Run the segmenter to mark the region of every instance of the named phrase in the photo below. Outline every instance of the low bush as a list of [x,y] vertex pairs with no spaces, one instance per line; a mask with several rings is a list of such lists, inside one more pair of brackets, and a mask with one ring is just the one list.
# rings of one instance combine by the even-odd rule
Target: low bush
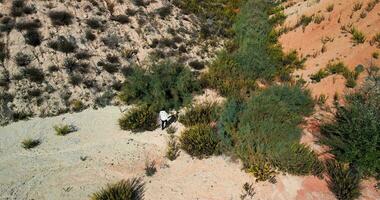
[[72,21],[74,17],[72,14],[66,11],[50,11],[48,14],[49,18],[50,16],[51,21],[54,26],[62,26],[69,25],[73,23]]
[[13,0],[12,3],[11,9],[11,13],[10,14],[14,17],[19,17],[23,15],[24,13],[24,8],[26,7],[25,0]]
[[168,5],[170,6],[164,6],[162,7],[157,9],[156,11],[159,16],[163,19],[171,14],[172,10],[172,6]]
[[182,132],[180,137],[179,139],[181,148],[185,150],[190,155],[201,159],[212,155],[216,152],[216,149],[219,141],[216,134],[212,128],[208,125],[200,124],[202,125],[197,125],[189,127],[189,128]]
[[38,30],[32,29],[30,30],[29,30],[23,35],[25,40],[26,45],[27,44],[35,47],[40,45],[42,42],[43,38],[41,34]]
[[118,15],[114,16],[110,16],[112,17],[110,19],[114,21],[116,21],[122,24],[126,24],[130,22],[130,20],[128,16],[126,15]]
[[37,139],[26,139],[22,141],[22,147],[25,149],[31,149],[37,146],[41,143],[41,141]]
[[144,171],[145,169],[145,174],[148,176],[153,176],[157,171],[156,165],[155,161],[150,161],[152,162],[146,161]]
[[154,111],[149,107],[145,105],[141,105],[141,106],[134,108],[133,108],[123,115],[119,120],[119,125],[122,130],[130,130],[136,132],[146,130],[151,131],[155,130],[158,126],[157,121],[157,113]]
[[85,34],[85,38],[89,41],[94,41],[96,39],[96,35],[94,33],[93,34],[91,30],[86,30]]
[[42,70],[38,68],[34,67],[26,67],[28,68],[24,68],[23,71],[24,76],[25,76],[31,81],[39,83],[43,82],[45,78],[45,76]]
[[329,178],[327,183],[329,188],[335,195],[338,200],[350,200],[357,199],[361,195],[360,188],[359,183],[360,185],[360,177],[357,171],[353,168],[345,164],[342,164],[338,162],[331,160],[327,162],[327,171]]
[[204,103],[193,106],[192,106],[187,109],[186,110],[184,114],[179,117],[179,121],[186,126],[192,126],[198,124],[209,124],[212,122],[216,122],[217,118],[217,114],[218,108],[216,104],[214,103]]
[[57,51],[59,51],[67,54],[69,53],[73,53],[76,51],[77,47],[77,45],[75,40],[76,39],[71,36],[70,36],[67,38],[63,36],[60,36],[56,39],[48,42],[48,47],[49,47]]
[[91,19],[87,19],[86,22],[86,23],[90,28],[99,30],[104,31],[105,27],[105,21],[101,20],[103,19],[97,18],[89,18]]
[[179,147],[180,147],[174,135],[170,135],[169,140],[167,143],[167,147],[166,156],[165,154],[166,158],[167,158],[171,161],[175,160],[179,155]]
[[61,124],[53,126],[54,129],[56,133],[56,135],[63,136],[64,136],[70,133],[77,131],[77,128],[75,126],[71,125],[64,124]]
[[167,61],[154,64],[145,70],[140,68],[134,68],[132,72],[128,77],[121,92],[120,97],[123,101],[130,104],[137,103],[144,103],[149,105],[156,111],[163,109],[167,110],[179,108],[190,103],[192,98],[192,93],[199,91],[199,84],[193,75],[191,71],[180,64]]
[[350,30],[350,34],[352,35],[351,40],[352,38],[353,43],[357,45],[360,44],[364,43],[366,40],[366,38],[363,32],[359,31],[356,27],[352,26]]
[[43,26],[42,25],[42,24],[40,20],[36,19],[32,20],[29,20],[17,22],[15,26],[17,30],[21,31],[26,30],[30,30],[37,29]]
[[190,62],[189,61],[189,66],[193,68],[193,69],[200,70],[204,69],[205,68],[205,64],[204,63],[197,60],[195,60]]
[[321,69],[316,73],[311,75],[310,78],[312,80],[318,82],[322,81],[321,80],[329,75],[329,72],[325,71],[327,70]]
[[15,62],[18,66],[23,67],[28,66],[32,61],[32,57],[30,55],[20,52],[18,52],[15,56],[14,61],[15,59]]
[[127,181],[123,180],[118,182],[114,184],[108,184],[106,188],[101,189],[100,191],[95,193],[91,195],[91,200],[143,200],[144,196],[144,184],[141,178],[134,178],[132,179],[128,179]]
[[321,136],[320,141],[321,143],[330,147],[330,153],[334,154],[338,161],[346,163],[352,163],[360,172],[366,176],[374,176],[380,172],[380,156],[378,152],[378,147],[380,144],[380,113],[379,109],[380,101],[380,84],[377,83],[370,86],[370,89],[363,89],[356,93],[347,96],[345,107],[338,106],[335,116],[335,121],[325,124],[321,126]]
[[1,17],[0,24],[0,32],[4,32],[8,34],[12,31],[15,25],[15,20],[10,17],[3,17],[2,19]]
[[371,45],[376,45],[377,48],[380,48],[380,33],[376,33],[373,37],[370,42]]

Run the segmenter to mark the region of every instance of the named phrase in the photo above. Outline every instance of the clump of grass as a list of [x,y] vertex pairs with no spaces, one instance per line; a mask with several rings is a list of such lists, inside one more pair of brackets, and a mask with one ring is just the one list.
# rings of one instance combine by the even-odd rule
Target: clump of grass
[[67,54],[69,53],[73,53],[76,51],[77,47],[76,43],[75,38],[74,38],[70,36],[67,38],[63,36],[59,36],[58,38],[49,42],[48,41],[48,46],[53,49],[57,51],[59,51]]
[[122,24],[126,24],[130,22],[130,20],[128,16],[126,15],[114,15],[116,16],[111,16],[111,17],[110,19],[114,21],[116,21]]
[[376,45],[377,48],[380,48],[380,33],[376,33],[373,37],[370,42],[371,45]]
[[30,55],[20,52],[18,52],[15,56],[14,61],[15,59],[15,62],[18,66],[23,67],[28,66],[32,61],[32,57]]
[[175,160],[179,155],[179,145],[177,140],[174,135],[170,135],[169,140],[167,144],[167,146],[166,157],[171,161]]
[[363,3],[361,2],[356,2],[353,6],[352,11],[354,12],[359,11],[362,7]]
[[316,73],[311,75],[310,78],[310,79],[314,81],[319,82],[324,78],[328,76],[329,74],[326,70],[322,69],[321,69]]
[[30,45],[35,47],[40,45],[42,42],[43,38],[41,34],[38,30],[32,29],[30,30],[29,30],[23,35],[25,39],[26,44]]
[[380,0],[370,0],[372,1],[368,2],[366,9],[367,13],[368,12],[372,11],[375,6],[380,2]]
[[319,24],[326,19],[325,18],[322,14],[317,14],[313,16],[313,22],[317,24]]
[[101,20],[103,19],[97,18],[89,18],[91,19],[87,19],[86,22],[86,23],[90,28],[99,30],[104,31],[105,27],[105,21]]
[[157,113],[152,110],[151,108],[146,105],[141,105],[141,106],[134,108],[133,108],[122,116],[123,117],[119,119],[119,125],[121,129],[126,130],[130,130],[135,132],[144,130],[148,130],[151,131],[157,128]]
[[326,9],[327,12],[332,12],[334,9],[334,4],[329,4]]
[[310,24],[313,20],[313,16],[310,16],[302,15],[298,21],[296,25],[296,27],[298,27],[302,26],[304,28]]
[[54,26],[64,26],[69,25],[73,23],[72,20],[75,17],[72,14],[66,11],[50,11],[48,14],[49,18],[50,16],[51,21]]
[[118,200],[143,200],[144,196],[144,184],[141,178],[132,178],[134,179],[123,180],[118,182],[114,184],[109,184],[104,188],[103,188],[98,192],[97,192],[93,194],[92,193],[91,200],[111,200],[109,199]]
[[360,44],[365,42],[366,38],[363,32],[359,31],[356,27],[352,27],[350,31],[350,32],[352,36],[352,38],[351,38],[355,45],[356,44]]
[[159,16],[163,19],[170,15],[172,11],[172,6],[168,5],[169,6],[164,6],[160,8],[159,7],[156,11]]
[[34,148],[40,144],[42,142],[38,139],[32,139],[28,138],[30,139],[26,139],[22,141],[22,147],[25,149],[30,149]]
[[359,185],[360,183],[360,177],[357,171],[351,167],[345,164],[342,164],[335,161],[328,161],[327,164],[327,171],[329,176],[328,185],[329,189],[333,192],[338,200],[350,200],[357,199],[361,194]]
[[15,26],[17,30],[21,31],[26,30],[38,29],[38,28],[42,27],[42,25],[40,21],[41,20],[35,19],[33,20],[29,20],[21,21],[17,22]]
[[41,83],[43,80],[44,82],[45,76],[42,70],[38,68],[34,67],[26,67],[28,68],[24,68],[22,72],[23,72],[24,76],[25,76],[30,80],[34,82]]
[[202,124],[201,125],[197,125],[189,127],[188,129],[182,132],[180,137],[179,139],[181,148],[185,150],[190,155],[198,158],[202,158],[207,157],[213,155],[216,151],[216,150],[218,143],[218,139],[216,134],[212,128],[208,125]]
[[114,34],[110,34],[102,38],[101,39],[101,40],[104,44],[105,45],[109,48],[112,49],[117,49],[120,45],[121,39],[118,35]]
[[71,125],[64,124],[61,124],[53,126],[54,129],[56,133],[56,135],[63,136],[64,136],[70,133],[77,131],[77,128],[75,126]]
[[144,171],[145,169],[145,174],[148,176],[153,176],[157,171],[156,165],[155,161],[150,161],[152,162],[146,161]]

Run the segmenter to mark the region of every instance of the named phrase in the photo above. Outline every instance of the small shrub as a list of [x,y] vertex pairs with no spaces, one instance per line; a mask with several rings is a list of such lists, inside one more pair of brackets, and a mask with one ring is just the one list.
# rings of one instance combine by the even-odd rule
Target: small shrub
[[135,132],[145,130],[152,131],[156,129],[157,127],[157,113],[153,111],[152,110],[152,109],[145,105],[144,105],[137,107],[130,110],[122,116],[123,117],[119,119],[119,125],[122,130],[130,130]]
[[256,182],[265,181],[267,181],[275,179],[276,173],[275,169],[273,167],[269,162],[262,159],[258,159],[261,157],[259,156],[255,157],[252,157],[251,160],[255,160],[255,161],[248,165],[247,164],[243,164],[246,166],[244,166],[247,172],[252,174],[256,179]]
[[350,31],[350,32],[352,36],[352,38],[351,38],[354,43],[355,44],[359,44],[364,43],[366,39],[364,33],[363,33],[356,28],[357,27],[352,27]]
[[128,181],[123,180],[116,183],[107,185],[107,187],[102,189],[98,192],[92,194],[91,199],[92,200],[143,200],[144,194],[144,184],[141,178],[135,178],[131,179],[126,180]]
[[182,149],[183,149],[189,154],[198,158],[202,158],[207,157],[212,155],[216,152],[216,148],[218,144],[218,140],[216,134],[212,128],[210,126],[202,124],[203,125],[196,125],[188,128],[188,129],[181,133],[180,139],[180,145]]
[[57,39],[52,41],[48,42],[48,46],[53,49],[57,51],[59,51],[67,54],[68,53],[73,53],[76,51],[77,47],[75,39],[71,36],[70,36],[67,38],[63,36],[59,36]]
[[333,192],[338,200],[351,200],[356,199],[361,195],[360,190],[359,183],[360,185],[360,177],[357,171],[351,167],[348,166],[344,164],[339,163],[335,161],[328,161],[327,164],[327,171],[329,176],[328,185],[329,189]]
[[110,16],[112,17],[110,19],[114,21],[116,21],[122,24],[126,24],[130,22],[130,20],[128,16],[126,15],[118,15],[114,16]]
[[156,11],[159,16],[163,19],[170,15],[172,11],[172,6],[168,5],[170,6],[164,6],[160,8],[159,7]]
[[22,147],[25,149],[31,149],[37,146],[41,143],[39,139],[26,139],[22,141]]
[[49,18],[50,16],[51,21],[54,26],[63,26],[72,24],[72,19],[74,18],[72,14],[66,11],[50,11],[48,14]]
[[205,65],[204,63],[197,60],[196,60],[189,62],[189,66],[193,68],[193,69],[200,70],[204,69]]
[[334,9],[334,4],[329,4],[326,9],[327,12],[332,12]]
[[302,26],[304,28],[310,24],[313,20],[313,16],[310,16],[302,15],[300,19],[298,21],[296,25],[296,27]]
[[380,48],[380,33],[376,33],[373,37],[370,42],[371,45],[376,45],[377,48]]
[[82,74],[76,73],[72,73],[74,74],[70,74],[69,77],[69,83],[75,86],[79,85],[81,82],[82,84],[83,78],[81,75]]
[[253,184],[249,184],[247,181],[243,186],[243,191],[241,192],[244,192],[240,195],[240,199],[243,200],[245,200],[247,198],[254,199],[254,194],[255,196],[256,192],[253,186]]
[[41,83],[45,78],[44,74],[42,70],[35,67],[28,67],[23,70],[23,74],[30,80],[34,82]]
[[32,57],[30,55],[20,52],[18,52],[15,56],[14,61],[15,59],[16,64],[21,67],[24,67],[29,65],[32,61]]
[[372,56],[374,59],[378,59],[379,57],[379,52],[374,52],[373,51]]
[[[95,99],[96,106],[97,105],[101,107],[104,107],[108,105],[110,105],[111,101],[115,95],[111,90],[108,90],[106,91],[100,96]],[[94,85],[93,83],[92,85]]]
[[63,136],[64,136],[70,133],[77,131],[77,128],[75,126],[71,125],[68,125],[61,124],[53,126],[54,129],[56,133],[56,135]]
[[36,19],[35,20],[23,21],[18,22],[15,26],[17,30],[21,31],[26,30],[30,30],[37,29],[41,27],[42,27],[42,25],[40,21],[41,20]]
[[313,18],[313,22],[317,24],[319,24],[326,19],[325,18],[322,14],[316,14],[318,15],[314,15]]
[[110,34],[106,36],[101,39],[104,44],[105,45],[111,49],[115,49],[119,47],[120,45],[121,39],[118,35],[114,34]]
[[362,5],[362,2],[356,2],[353,6],[352,11],[354,12],[359,11],[362,7],[363,3]]
[[91,30],[86,30],[85,34],[85,38],[89,41],[94,41],[96,39],[96,35],[94,33],[93,34]]
[[4,32],[9,34],[13,29],[15,25],[15,20],[9,17],[3,17],[2,19],[1,17],[0,26],[0,32]]
[[101,30],[103,31],[105,27],[105,22],[102,20],[98,18],[91,18],[86,20],[86,24],[91,28],[94,29]]
[[26,43],[27,44],[35,47],[40,45],[42,42],[43,38],[41,34],[38,30],[32,29],[33,30],[29,30],[23,35]]
[[24,9],[26,5],[25,2],[25,0],[13,0],[12,2],[11,11],[11,15],[14,17],[19,17],[23,15],[24,13]]
[[80,51],[75,54],[75,58],[77,58],[79,60],[85,60],[90,58],[93,56],[87,51],[83,51],[85,50],[81,51]]
[[153,176],[157,171],[156,165],[155,161],[150,161],[152,162],[146,161],[144,171],[145,169],[145,174],[148,176]]
[[314,81],[319,82],[324,78],[328,76],[330,74],[325,70],[321,69],[316,73],[311,75],[310,78],[310,79]]
[[175,160],[179,155],[179,145],[175,137],[176,136],[170,135],[169,142],[168,140],[167,146],[166,157],[171,161]]
[[76,112],[82,111],[85,107],[83,103],[82,102],[82,101],[75,99],[71,102],[71,103],[73,111]]
[[192,106],[186,110],[184,114],[180,116],[179,121],[185,125],[186,126],[192,126],[198,124],[209,124],[212,122],[217,120],[217,105],[214,103],[203,103],[205,104],[201,104],[193,106]]

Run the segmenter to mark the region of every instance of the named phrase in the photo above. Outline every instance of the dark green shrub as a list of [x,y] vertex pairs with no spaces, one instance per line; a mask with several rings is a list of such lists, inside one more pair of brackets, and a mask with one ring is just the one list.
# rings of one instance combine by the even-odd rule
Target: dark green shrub
[[379,111],[380,100],[379,85],[374,85],[369,91],[363,91],[350,95],[346,97],[346,103],[344,107],[338,107],[335,116],[335,121],[321,126],[321,136],[320,141],[321,143],[330,147],[330,153],[334,154],[337,160],[342,162],[354,164],[360,172],[367,176],[375,175],[380,172],[380,155],[378,149],[380,142],[380,109]]
[[183,149],[189,154],[198,158],[202,158],[207,157],[213,155],[216,151],[217,146],[219,141],[216,134],[212,128],[208,125],[200,124],[202,125],[197,125],[193,126],[182,132],[180,137],[179,139],[181,148]]
[[210,124],[211,122],[215,122],[217,119],[217,112],[218,108],[216,104],[214,103],[202,103],[188,108],[183,115],[180,116],[179,121],[186,126],[192,126],[198,124]]
[[134,132],[142,131],[147,130],[147,131],[151,131],[155,130],[158,126],[157,121],[157,113],[155,112],[149,107],[145,105],[141,105],[141,106],[134,108],[133,108],[123,115],[119,120],[119,125],[122,130],[130,130]]
[[91,200],[143,200],[144,194],[144,184],[141,178],[135,178],[131,179],[126,180],[128,181],[123,180],[116,183],[107,185],[107,187],[102,189],[98,192],[95,193],[91,196]]
[[15,56],[14,61],[15,59],[15,62],[18,66],[23,67],[28,66],[32,61],[32,57],[30,55],[20,52],[18,52]]
[[331,160],[326,163],[327,165],[327,171],[329,176],[328,185],[329,189],[333,192],[338,200],[350,200],[357,199],[361,195],[359,186],[360,182],[360,177],[357,171],[353,168],[345,164],[341,164],[341,163]]
[[25,149],[31,149],[37,146],[41,143],[41,141],[37,139],[26,139],[22,141],[22,147]]
[[44,74],[42,70],[35,67],[28,67],[24,69],[23,68],[23,72],[24,76],[25,76],[30,80],[34,82],[40,83],[45,80],[43,79],[45,78]]
[[51,21],[54,26],[63,26],[72,24],[72,19],[75,17],[72,14],[66,11],[50,11],[48,14],[49,18],[50,16]]
[[38,30],[32,29],[33,30],[29,30],[23,35],[26,43],[27,44],[35,47],[40,45],[42,42],[43,38],[41,34]]
[[41,27],[42,27],[42,25],[39,19],[35,19],[33,20],[29,20],[17,22],[15,26],[16,26],[16,29],[20,31],[27,30],[37,29]]
[[128,76],[120,95],[121,99],[129,104],[134,103],[144,103],[152,106],[157,111],[161,109],[169,110],[174,108],[177,109],[191,102],[192,96],[193,93],[199,91],[199,84],[189,69],[180,64],[167,61],[154,64],[145,70],[138,68],[134,68],[132,74]]
[[57,51],[59,51],[67,54],[68,53],[73,53],[76,51],[77,47],[76,43],[75,38],[74,38],[70,36],[67,38],[63,36],[60,36],[56,39],[48,42],[48,46],[53,49]]
[[130,20],[128,16],[126,15],[118,15],[114,16],[110,16],[112,17],[110,19],[114,21],[116,21],[122,24],[126,24],[130,22]]

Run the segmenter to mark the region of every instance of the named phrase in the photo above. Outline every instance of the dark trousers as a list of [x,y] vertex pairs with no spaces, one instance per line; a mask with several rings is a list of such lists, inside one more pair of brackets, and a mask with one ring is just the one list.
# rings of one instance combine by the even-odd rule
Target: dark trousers
[[167,123],[169,121],[165,120],[161,120],[161,123],[162,131],[165,127],[166,129]]

